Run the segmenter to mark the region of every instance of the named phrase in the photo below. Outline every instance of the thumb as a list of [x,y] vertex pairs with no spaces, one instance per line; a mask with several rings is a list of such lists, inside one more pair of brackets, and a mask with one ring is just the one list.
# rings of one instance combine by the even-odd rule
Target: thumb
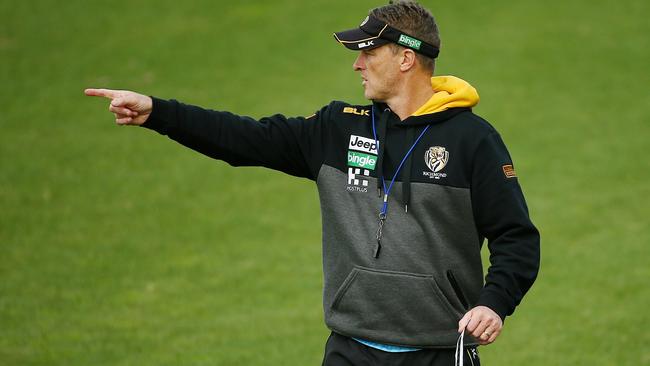
[[471,310],[465,314],[460,320],[458,323],[458,333],[461,333],[467,326],[471,320],[472,314]]

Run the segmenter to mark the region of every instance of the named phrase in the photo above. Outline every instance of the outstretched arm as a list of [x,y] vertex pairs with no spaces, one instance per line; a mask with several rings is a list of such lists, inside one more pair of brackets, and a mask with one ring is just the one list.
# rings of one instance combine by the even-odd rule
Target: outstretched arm
[[89,96],[98,96],[110,99],[109,111],[114,113],[117,125],[136,125],[154,130],[190,148],[210,157],[224,161],[234,166],[261,166],[281,171],[292,175],[315,179],[322,164],[324,140],[327,136],[324,129],[328,106],[308,118],[301,117],[289,118],[279,114],[257,120],[252,118],[221,111],[216,111],[181,103],[174,100],[164,100],[129,91],[105,89],[86,89],[85,94]]
[[89,88],[84,91],[85,95],[103,97],[110,99],[109,111],[115,114],[116,123],[120,125],[142,125],[148,118],[151,113],[153,104],[151,97],[130,91],[105,89],[97,89]]

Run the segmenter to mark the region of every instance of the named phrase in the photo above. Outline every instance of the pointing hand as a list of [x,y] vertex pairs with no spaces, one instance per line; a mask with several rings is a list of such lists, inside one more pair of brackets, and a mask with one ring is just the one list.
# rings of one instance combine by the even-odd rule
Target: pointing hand
[[152,110],[152,99],[148,96],[129,91],[105,89],[91,89],[84,90],[86,96],[95,96],[104,97],[110,99],[109,111],[114,113],[117,125],[141,125],[147,120]]

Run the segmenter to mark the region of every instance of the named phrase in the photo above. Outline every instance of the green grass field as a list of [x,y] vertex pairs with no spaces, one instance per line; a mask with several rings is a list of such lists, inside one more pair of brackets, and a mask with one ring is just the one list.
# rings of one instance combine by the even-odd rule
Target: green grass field
[[[258,168],[235,169],[188,150],[146,129],[115,126],[106,101],[82,96],[85,87],[123,88],[257,117],[280,112],[290,115],[307,115],[334,99],[363,102],[360,83],[351,66],[355,55],[335,43],[330,33],[357,25],[368,9],[384,2],[352,1],[89,1],[0,1],[0,365],[319,365],[327,332],[321,315],[320,218],[314,183]],[[480,348],[484,365],[650,365],[650,285],[650,199],[650,91],[650,21],[650,3],[645,0],[425,2],[439,22],[444,43],[436,74],[454,74],[471,82],[482,96],[476,111],[499,128],[513,155],[533,219],[541,230],[543,259],[540,277],[494,346]]]

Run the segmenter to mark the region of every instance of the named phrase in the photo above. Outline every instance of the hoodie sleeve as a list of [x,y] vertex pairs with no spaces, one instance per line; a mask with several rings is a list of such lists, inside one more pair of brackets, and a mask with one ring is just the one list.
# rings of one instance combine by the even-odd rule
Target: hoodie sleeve
[[240,116],[227,112],[215,111],[181,103],[175,100],[164,100],[153,97],[153,109],[149,118],[142,126],[156,131],[167,136],[183,145],[210,157],[224,161],[233,166],[261,166],[284,172],[291,175],[315,179],[323,159],[323,144],[325,123],[328,113],[328,106],[308,118],[288,118],[279,114],[257,120],[249,117]]
[[538,273],[540,258],[540,239],[539,234],[529,217],[527,206],[508,152],[498,133],[492,132],[483,139],[477,149],[474,160],[471,189],[474,214],[478,231],[481,236],[487,238],[490,255],[490,264],[485,280],[485,284],[480,294],[478,304],[489,307],[499,314],[502,319],[511,314],[532,285]]

